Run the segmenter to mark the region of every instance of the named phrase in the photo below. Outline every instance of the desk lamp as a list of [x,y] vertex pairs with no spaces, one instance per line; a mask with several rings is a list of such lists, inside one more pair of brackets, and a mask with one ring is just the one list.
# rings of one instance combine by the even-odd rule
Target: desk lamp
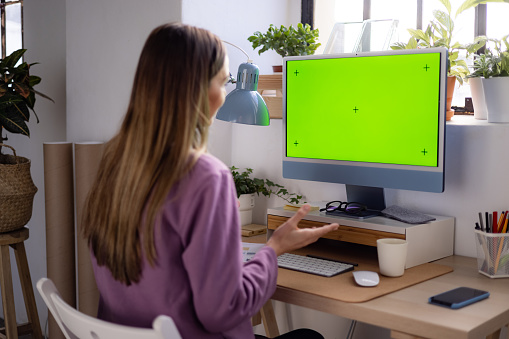
[[222,41],[237,48],[243,52],[248,58],[247,62],[240,65],[238,71],[236,81],[236,88],[227,95],[224,103],[217,113],[217,119],[230,122],[244,124],[266,126],[270,125],[270,120],[267,106],[261,95],[257,92],[259,76],[259,69],[257,65],[253,64],[247,53],[239,47],[226,41]]

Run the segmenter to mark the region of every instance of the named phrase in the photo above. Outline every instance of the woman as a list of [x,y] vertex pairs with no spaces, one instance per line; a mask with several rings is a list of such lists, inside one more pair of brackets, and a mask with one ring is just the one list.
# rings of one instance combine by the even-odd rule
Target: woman
[[205,30],[180,24],[168,24],[156,28],[147,39],[139,60],[127,113],[119,132],[106,146],[97,177],[87,200],[83,231],[91,249],[95,276],[100,293],[98,317],[111,322],[148,328],[157,315],[166,314],[172,317],[184,338],[254,338],[250,319],[275,292],[277,273],[277,255],[307,245],[338,226],[330,225],[315,229],[298,230],[296,224],[308,212],[309,206],[303,208],[274,234],[264,247],[246,264],[242,265],[239,218],[235,189],[230,172],[224,164],[206,152],[207,132],[215,114],[224,101],[226,84],[229,78],[228,61],[224,46],[216,36]]

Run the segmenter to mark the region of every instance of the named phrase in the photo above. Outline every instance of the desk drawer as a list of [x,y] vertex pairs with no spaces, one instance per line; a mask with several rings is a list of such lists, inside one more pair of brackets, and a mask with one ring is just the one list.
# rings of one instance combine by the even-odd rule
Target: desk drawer
[[[405,234],[401,234],[379,231],[353,227],[340,225],[338,229],[327,234],[324,238],[372,246],[376,247],[376,240],[383,238],[393,238],[406,239]],[[267,221],[268,229],[274,230],[290,218],[280,216],[272,215],[269,214]],[[305,228],[318,227],[328,224],[326,223],[302,219],[299,223],[299,228]]]

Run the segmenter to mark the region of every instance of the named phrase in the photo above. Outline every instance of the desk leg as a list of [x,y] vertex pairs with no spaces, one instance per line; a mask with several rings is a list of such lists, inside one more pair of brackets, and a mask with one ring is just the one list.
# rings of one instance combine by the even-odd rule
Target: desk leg
[[486,337],[486,339],[499,339],[500,337],[501,329],[498,329],[498,330],[491,334]]
[[279,336],[279,332],[271,300],[269,299],[266,303],[261,309],[260,311],[264,326],[266,334],[269,338],[273,338]]
[[261,324],[262,320],[261,321],[261,316],[260,311],[251,318],[252,326],[256,326],[260,324]]
[[397,331],[391,330],[391,339],[425,339],[422,337],[420,337]]

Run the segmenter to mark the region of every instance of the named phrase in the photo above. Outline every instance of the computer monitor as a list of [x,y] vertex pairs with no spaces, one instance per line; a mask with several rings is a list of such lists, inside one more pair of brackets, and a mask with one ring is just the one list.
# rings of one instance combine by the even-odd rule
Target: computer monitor
[[287,178],[346,184],[347,200],[362,203],[374,210],[382,210],[385,206],[383,189],[388,188],[434,192],[444,192],[444,170],[446,94],[448,56],[445,48],[420,49],[290,57],[283,58],[283,176]]

